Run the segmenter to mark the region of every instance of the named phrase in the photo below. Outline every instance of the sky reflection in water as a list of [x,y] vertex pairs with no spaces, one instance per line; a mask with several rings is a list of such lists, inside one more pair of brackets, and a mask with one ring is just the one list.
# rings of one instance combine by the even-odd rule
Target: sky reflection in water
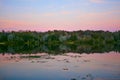
[[60,55],[49,55],[45,53],[35,54],[16,54],[12,55],[10,54],[6,54],[4,55],[0,54],[0,80],[120,80],[120,54],[116,52],[111,52],[102,54],[101,53],[87,54],[68,53]]

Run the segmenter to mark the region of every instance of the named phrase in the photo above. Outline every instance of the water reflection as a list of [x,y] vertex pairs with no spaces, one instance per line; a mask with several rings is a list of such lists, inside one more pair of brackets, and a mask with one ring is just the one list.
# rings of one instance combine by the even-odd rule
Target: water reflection
[[102,53],[104,54],[98,53],[90,54],[68,53],[56,55],[49,54],[45,53],[31,54],[3,54],[5,55],[0,54],[0,80],[119,80],[120,78],[120,54],[115,52],[111,52],[107,53]]
[[72,44],[67,45],[63,44],[58,44],[60,45],[56,44],[52,44],[50,45],[46,44],[44,45],[42,44],[38,46],[30,45],[20,45],[22,46],[15,45],[11,46],[13,45],[9,46],[11,45],[0,45],[0,53],[13,53],[11,54],[20,53],[28,54],[35,53],[42,53],[46,52],[44,53],[54,54],[58,54],[71,52],[76,53],[89,53],[87,54],[92,53],[97,53],[95,52],[100,53],[109,52],[113,51],[120,52],[120,46],[111,44],[110,46],[110,44],[100,45],[101,44],[97,45],[92,45],[82,44],[84,45],[80,44],[82,45]]

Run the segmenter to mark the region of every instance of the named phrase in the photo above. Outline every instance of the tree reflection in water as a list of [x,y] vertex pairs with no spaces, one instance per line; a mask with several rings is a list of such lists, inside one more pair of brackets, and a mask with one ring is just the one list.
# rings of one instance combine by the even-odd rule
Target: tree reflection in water
[[14,46],[4,45],[0,45],[0,53],[13,53],[11,54],[20,53],[26,54],[37,53],[45,53],[43,52],[50,54],[56,54],[54,55],[58,54],[67,53],[69,52],[78,53],[82,54],[80,53],[89,53],[87,54],[92,53],[101,53],[113,51],[120,52],[120,47],[115,45],[103,45],[105,46],[97,45],[98,46],[94,45],[76,45],[78,44],[68,45],[61,44],[59,45],[47,45],[33,46],[35,47],[31,46],[33,47],[27,45],[17,46],[18,45]]

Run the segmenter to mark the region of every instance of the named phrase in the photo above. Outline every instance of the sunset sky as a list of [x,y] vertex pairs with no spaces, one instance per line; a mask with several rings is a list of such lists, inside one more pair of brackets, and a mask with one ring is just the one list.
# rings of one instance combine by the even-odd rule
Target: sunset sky
[[4,30],[8,31],[12,31],[12,30],[16,31],[21,30],[43,31],[54,30],[65,30],[69,31],[78,30],[104,30],[115,31],[120,30],[120,0],[0,0],[0,31]]

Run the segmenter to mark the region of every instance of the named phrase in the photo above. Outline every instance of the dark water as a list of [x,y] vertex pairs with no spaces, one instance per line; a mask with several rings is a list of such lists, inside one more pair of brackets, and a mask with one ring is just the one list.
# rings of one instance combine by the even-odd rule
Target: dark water
[[104,53],[94,53],[89,54],[83,53],[82,54],[76,53],[67,53],[59,55],[54,55],[45,53],[29,54],[9,54],[5,53],[4,55],[2,54],[0,54],[0,80],[120,80],[120,53],[118,52],[108,52]]

